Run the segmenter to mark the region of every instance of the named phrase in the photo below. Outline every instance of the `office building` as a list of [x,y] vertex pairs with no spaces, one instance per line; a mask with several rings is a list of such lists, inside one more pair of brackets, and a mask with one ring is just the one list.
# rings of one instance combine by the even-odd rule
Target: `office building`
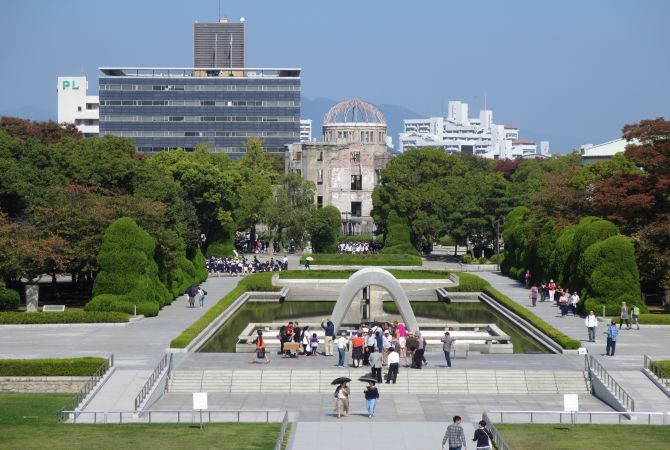
[[132,138],[137,148],[150,153],[178,148],[192,150],[199,144],[206,144],[212,152],[225,152],[234,157],[242,154],[248,137],[262,138],[264,148],[269,152],[284,152],[286,145],[298,141],[300,137],[300,109],[301,87],[300,68],[264,69],[238,68],[234,70],[222,70],[215,68],[137,68],[103,67],[99,78],[100,110],[100,136],[108,134]]
[[193,47],[194,67],[201,68],[245,68],[245,21],[241,18],[239,23],[229,22],[227,18],[223,18],[217,23],[203,23],[195,22],[193,26]]
[[581,165],[592,164],[601,161],[613,158],[615,154],[620,153],[625,151],[626,147],[630,142],[624,139],[618,139],[595,145],[591,144],[582,145],[580,149],[581,161]]
[[549,144],[546,140],[541,142],[539,151],[535,142],[520,137],[518,128],[511,125],[497,124],[493,123],[493,112],[489,110],[481,110],[478,117],[469,117],[467,104],[459,101],[450,101],[448,105],[448,117],[433,117],[426,119],[414,119],[404,120],[404,132],[399,135],[399,151],[402,152],[409,148],[426,147],[441,147],[448,153],[466,153],[493,159],[507,159],[545,157],[549,155]]
[[97,136],[99,132],[99,101],[98,96],[88,96],[88,83],[86,77],[82,76],[76,77],[58,77],[57,86],[58,116],[58,123],[73,123],[82,134],[87,137],[93,136]]
[[312,141],[312,119],[300,119],[300,142],[308,142]]
[[299,173],[303,179],[314,182],[316,186],[316,203],[318,207],[329,205],[337,207],[341,214],[343,235],[372,234],[375,228],[371,215],[372,206],[372,192],[378,184],[381,171],[389,161],[387,129],[386,119],[381,111],[370,103],[360,100],[348,100],[335,105],[325,114],[323,122],[323,140],[319,142],[304,142],[291,145],[285,155],[285,171]]

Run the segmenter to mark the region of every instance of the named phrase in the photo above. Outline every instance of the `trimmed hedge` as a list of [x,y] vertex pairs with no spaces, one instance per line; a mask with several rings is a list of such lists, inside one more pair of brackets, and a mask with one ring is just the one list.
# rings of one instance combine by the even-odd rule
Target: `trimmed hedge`
[[107,359],[103,358],[89,357],[84,357],[80,358],[50,359],[12,359],[0,360],[0,376],[24,376],[28,377],[47,376],[93,376],[102,365],[107,363]]
[[[290,270],[279,272],[279,279],[347,279],[357,271],[355,270]],[[398,279],[443,279],[449,277],[449,272],[444,271],[430,270],[423,271],[415,270],[387,269],[391,274]]]
[[232,291],[222,298],[198,319],[182,332],[181,334],[171,341],[170,348],[184,348],[189,345],[191,341],[222,313],[228,308],[232,302],[247,291],[270,291],[275,292],[281,290],[280,287],[272,285],[272,271],[250,275],[242,279]]
[[11,289],[9,289],[3,286],[0,286],[0,311],[14,311],[19,308],[20,301],[20,297],[19,293]]
[[410,228],[406,219],[401,218],[395,211],[391,211],[388,216],[387,223],[387,232],[385,237],[384,246],[380,252],[383,254],[396,254],[419,255],[418,251],[411,241]]
[[304,254],[299,261],[304,264],[306,256],[313,256],[312,264],[325,265],[352,265],[375,266],[422,266],[422,260],[418,255],[402,254],[386,254],[379,253],[375,254]]
[[459,284],[456,286],[450,286],[446,287],[446,291],[457,292],[482,292],[485,287],[490,286],[488,282],[477,276],[469,273],[460,272],[456,273],[459,279]]
[[123,312],[107,311],[91,311],[72,310],[61,312],[38,312],[34,313],[16,312],[0,312],[0,324],[57,324],[80,323],[123,323],[129,321],[129,314]]
[[233,257],[234,255],[233,251],[235,248],[233,244],[229,244],[217,242],[218,243],[213,243],[208,246],[206,252],[206,258],[215,257]]

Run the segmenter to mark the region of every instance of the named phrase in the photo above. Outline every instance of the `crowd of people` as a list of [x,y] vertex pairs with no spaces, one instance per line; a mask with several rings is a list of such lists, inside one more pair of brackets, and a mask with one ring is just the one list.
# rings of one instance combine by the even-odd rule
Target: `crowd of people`
[[261,272],[274,272],[288,269],[288,259],[285,255],[282,259],[274,259],[272,256],[269,260],[261,261],[254,255],[252,261],[245,256],[226,258],[228,257],[211,257],[206,260],[206,266],[209,273],[223,274],[231,276],[235,276]]
[[338,254],[372,254],[377,252],[383,248],[383,244],[380,242],[354,241],[343,241],[338,244],[337,249]]

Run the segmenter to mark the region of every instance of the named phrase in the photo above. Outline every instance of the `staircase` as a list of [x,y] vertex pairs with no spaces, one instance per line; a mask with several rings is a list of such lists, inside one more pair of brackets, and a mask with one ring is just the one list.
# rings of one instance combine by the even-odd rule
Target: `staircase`
[[[384,384],[383,389],[385,393],[437,394],[505,394],[526,395],[571,393],[576,394],[591,394],[584,372],[579,371],[534,371],[512,370],[455,370],[451,369],[435,370],[413,370],[401,368],[396,384]],[[334,387],[329,383],[335,378],[345,376],[354,380],[368,373],[367,369],[283,370],[200,370],[196,371],[180,370],[174,371],[168,387],[169,393],[188,393],[199,392],[222,393],[332,393]]]

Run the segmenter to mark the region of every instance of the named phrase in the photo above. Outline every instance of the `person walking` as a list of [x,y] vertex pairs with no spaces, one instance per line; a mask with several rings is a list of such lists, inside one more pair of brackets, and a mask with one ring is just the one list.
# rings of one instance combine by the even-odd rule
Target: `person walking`
[[369,356],[369,361],[371,368],[373,378],[376,378],[379,383],[383,382],[382,381],[382,354],[373,348]]
[[548,286],[549,302],[553,303],[554,301],[555,294],[556,290],[556,285],[552,279],[551,278]]
[[266,344],[263,338],[262,330],[257,330],[257,336],[252,342],[255,346],[255,351],[250,362],[250,363],[254,363],[258,359],[263,359],[266,365],[270,362],[267,355],[266,348]]
[[336,406],[337,416],[339,419],[343,414],[345,417],[349,415],[349,399],[350,389],[346,381],[337,387],[334,393],[334,398],[336,402]]
[[589,342],[596,342],[595,340],[597,323],[597,319],[593,311],[589,311],[589,315],[586,317],[585,322],[586,328],[587,326]]
[[379,397],[379,393],[377,388],[373,382],[368,382],[368,384],[364,391],[369,419],[372,419],[375,413],[376,403]]
[[396,384],[397,375],[398,375],[400,357],[397,351],[396,352],[394,347],[391,347],[387,359],[389,367],[387,375],[387,379],[386,384],[392,383]]
[[525,279],[525,285],[526,289],[528,289],[530,284],[531,278],[531,274],[529,270],[526,270],[524,277]]
[[202,287],[198,287],[199,307],[202,308],[204,307],[205,297],[207,295],[207,291],[205,291]]
[[195,307],[195,297],[197,296],[199,287],[195,285],[193,285],[188,288],[187,292],[189,305],[190,309]]
[[537,300],[538,294],[538,287],[534,284],[533,284],[530,290],[530,294],[529,294],[531,301],[533,307],[536,307]]
[[540,297],[540,302],[545,302],[548,295],[548,289],[546,283],[542,282],[540,288],[539,287]]
[[607,333],[606,356],[614,356],[616,345],[618,334],[618,330],[616,324],[613,319],[607,329]]
[[629,319],[629,313],[628,308],[625,301],[621,303],[620,316],[620,321],[619,328],[620,330],[624,322],[626,323],[628,329],[632,328],[631,327]]
[[333,356],[333,344],[335,333],[334,326],[333,322],[329,319],[325,320],[327,321],[321,323],[321,326],[325,333],[324,341],[325,345],[325,356]]
[[443,344],[443,350],[447,365],[448,368],[451,368],[451,353],[454,340],[450,335],[448,331],[444,333],[444,337],[440,340]]
[[573,316],[576,316],[577,312],[578,304],[580,300],[580,298],[576,291],[574,291],[572,295],[569,297],[570,305],[572,310]]
[[479,428],[475,431],[473,441],[477,442],[476,443],[476,448],[479,450],[492,450],[492,437],[489,430],[486,427],[487,423],[482,419],[479,423]]
[[345,335],[343,331],[336,341],[336,343],[338,350],[338,368],[344,368],[346,352],[349,347],[349,342]]
[[639,322],[638,320],[640,312],[639,307],[638,307],[634,304],[633,303],[631,310],[631,324],[630,322],[631,329],[634,324],[636,326],[636,330],[640,330]]
[[559,304],[560,305],[561,317],[563,318],[567,315],[568,311],[569,298],[568,295],[567,290],[563,290],[565,291],[560,291]]
[[460,425],[462,420],[460,416],[453,416],[453,423],[447,427],[442,443],[442,450],[463,450],[467,450],[467,445],[466,440],[462,426]]

